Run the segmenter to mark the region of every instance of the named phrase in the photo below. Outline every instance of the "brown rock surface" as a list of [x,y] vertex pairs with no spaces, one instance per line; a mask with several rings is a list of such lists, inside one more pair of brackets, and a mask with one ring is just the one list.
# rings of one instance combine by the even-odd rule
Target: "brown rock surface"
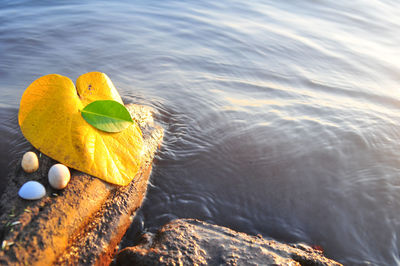
[[[0,253],[0,265],[39,265],[66,264],[105,265],[109,264],[117,246],[130,224],[135,211],[139,208],[145,195],[153,157],[163,138],[163,132],[162,128],[154,124],[150,108],[136,105],[126,106],[134,118],[138,121],[142,130],[146,149],[143,155],[143,161],[141,169],[133,181],[126,187],[116,186],[80,172],[72,170],[71,181],[65,189],[60,191],[52,189],[47,180],[47,174],[50,167],[56,162],[32,148],[40,157],[40,167],[38,171],[28,174],[23,171],[20,165],[20,161],[16,162],[14,171],[10,174],[8,185],[0,201],[1,212],[0,221],[0,239],[2,247]],[[46,188],[46,197],[36,201],[29,201],[19,198],[17,193],[20,187],[29,180],[35,180],[43,184]]]
[[303,244],[283,244],[273,240],[267,240],[258,236],[252,236],[223,227],[192,219],[177,219],[165,225],[154,235],[144,235],[143,243],[133,247],[129,247],[122,250],[116,255],[115,264],[119,266],[130,265],[342,265],[323,256],[322,252]]

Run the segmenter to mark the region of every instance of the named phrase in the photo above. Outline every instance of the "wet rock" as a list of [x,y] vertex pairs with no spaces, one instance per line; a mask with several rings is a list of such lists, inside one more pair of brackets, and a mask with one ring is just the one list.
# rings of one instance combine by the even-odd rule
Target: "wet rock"
[[165,225],[154,235],[145,235],[143,242],[136,246],[123,249],[116,256],[114,264],[119,266],[130,265],[249,265],[342,265],[325,257],[322,252],[303,244],[285,244],[272,240],[268,240],[258,236],[252,236],[223,227],[192,219],[177,219]]
[[[9,177],[9,183],[0,200],[1,215],[0,220],[0,265],[108,265],[113,257],[117,245],[128,228],[136,211],[140,206],[145,195],[153,157],[163,138],[163,132],[162,128],[154,124],[151,110],[143,106],[133,105],[127,105],[128,110],[141,127],[145,144],[145,149],[143,153],[141,169],[131,183],[126,188],[113,185],[78,171],[71,169],[71,178],[67,187],[63,191],[53,189],[48,182],[47,175],[50,167],[56,162],[32,148],[39,156],[39,168],[36,172],[28,174],[21,169],[21,161],[15,162],[15,169]],[[38,181],[45,186],[47,193],[42,199],[35,201],[27,201],[20,198],[17,193],[19,188],[28,180]]]

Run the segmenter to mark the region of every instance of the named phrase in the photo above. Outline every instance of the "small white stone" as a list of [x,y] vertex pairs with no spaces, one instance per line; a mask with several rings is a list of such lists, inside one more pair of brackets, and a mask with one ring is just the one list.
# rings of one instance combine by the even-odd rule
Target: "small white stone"
[[43,185],[36,181],[28,181],[21,187],[18,193],[19,196],[24,199],[29,200],[36,200],[42,198],[46,193],[45,189]]
[[21,165],[24,171],[28,173],[31,173],[36,171],[39,167],[39,161],[37,155],[33,152],[29,151],[31,152],[26,152],[23,156],[21,163]]
[[56,189],[61,189],[65,188],[70,180],[70,173],[69,168],[62,164],[54,164],[50,169],[48,175],[48,179],[51,186]]

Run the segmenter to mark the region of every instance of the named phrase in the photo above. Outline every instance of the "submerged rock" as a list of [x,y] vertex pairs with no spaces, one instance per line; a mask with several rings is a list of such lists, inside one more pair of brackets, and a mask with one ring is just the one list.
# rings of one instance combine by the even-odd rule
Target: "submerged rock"
[[177,219],[165,225],[153,236],[145,235],[143,243],[136,246],[123,249],[116,256],[114,264],[119,266],[132,265],[342,265],[325,257],[320,251],[303,244],[285,244],[272,240],[268,240],[258,236],[252,236],[223,227],[192,219]]

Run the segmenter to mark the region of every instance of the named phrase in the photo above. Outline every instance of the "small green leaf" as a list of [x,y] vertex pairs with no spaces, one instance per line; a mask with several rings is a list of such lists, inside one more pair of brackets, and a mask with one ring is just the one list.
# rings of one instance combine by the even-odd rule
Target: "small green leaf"
[[119,132],[130,126],[133,122],[129,112],[126,107],[118,102],[111,100],[99,100],[90,103],[81,111],[82,117],[91,125],[100,130],[107,132]]

